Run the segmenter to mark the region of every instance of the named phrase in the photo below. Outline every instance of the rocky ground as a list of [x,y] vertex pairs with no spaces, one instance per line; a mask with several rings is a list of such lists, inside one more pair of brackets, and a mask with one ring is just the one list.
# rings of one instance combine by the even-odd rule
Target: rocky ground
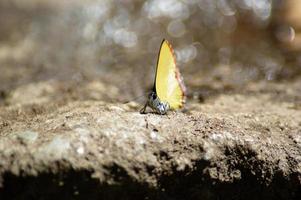
[[[2,105],[0,109],[0,199],[96,199],[217,199],[301,199],[301,80],[277,83],[265,82],[249,84],[241,90],[227,90],[218,85],[196,89],[190,95],[185,109],[162,116],[150,112],[144,115],[138,113],[141,104],[134,101],[126,103],[110,103],[104,99],[118,94],[118,89],[96,81],[77,87],[71,85],[67,91],[61,82],[51,81],[27,84],[2,95]],[[81,99],[80,96],[89,96],[90,100]]]

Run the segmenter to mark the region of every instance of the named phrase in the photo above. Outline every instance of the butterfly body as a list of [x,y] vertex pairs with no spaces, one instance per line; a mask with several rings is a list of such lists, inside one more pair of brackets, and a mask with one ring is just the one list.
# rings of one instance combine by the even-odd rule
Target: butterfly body
[[175,58],[173,50],[171,46],[167,40],[163,40],[161,46],[159,53],[156,71],[154,86],[152,91],[149,95],[148,100],[144,107],[141,109],[140,113],[145,113],[146,107],[148,106],[152,108],[156,112],[160,114],[166,114],[168,110],[175,110],[183,107],[185,100],[185,95],[186,89],[181,75],[178,68],[176,66]]
[[162,102],[154,91],[152,91],[149,96],[149,97],[148,101],[146,105],[150,107],[158,113],[163,115],[164,114],[168,113],[167,112],[170,108],[169,103],[167,102]]

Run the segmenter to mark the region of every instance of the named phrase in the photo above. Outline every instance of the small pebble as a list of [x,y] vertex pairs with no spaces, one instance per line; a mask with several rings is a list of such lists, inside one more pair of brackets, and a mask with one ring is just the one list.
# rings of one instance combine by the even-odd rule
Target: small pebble
[[33,131],[28,130],[26,131],[17,133],[17,138],[19,139],[23,142],[27,144],[32,143],[34,143],[36,141],[38,137],[38,133]]

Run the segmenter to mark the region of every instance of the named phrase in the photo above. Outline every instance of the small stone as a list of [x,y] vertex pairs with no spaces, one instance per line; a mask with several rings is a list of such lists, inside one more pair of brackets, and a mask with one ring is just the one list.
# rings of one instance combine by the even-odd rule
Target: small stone
[[110,111],[114,111],[118,112],[119,111],[120,112],[125,111],[123,108],[116,106],[113,105],[108,107]]
[[26,131],[17,133],[17,138],[21,140],[23,142],[27,144],[32,143],[34,143],[38,137],[38,133],[33,131],[28,130]]
[[75,131],[79,137],[80,140],[85,143],[88,143],[90,132],[90,130],[82,127],[77,127],[75,130]]
[[82,147],[77,148],[77,150],[76,150],[78,154],[82,155],[83,153],[84,155],[84,147],[80,146]]
[[151,138],[153,139],[157,139],[158,137],[158,136],[157,132],[153,131],[152,131],[150,135]]
[[57,159],[61,159],[67,152],[69,148],[70,150],[70,141],[67,139],[60,136],[56,136],[51,142],[44,146],[43,147],[40,153],[41,153],[41,156],[46,156],[50,155]]

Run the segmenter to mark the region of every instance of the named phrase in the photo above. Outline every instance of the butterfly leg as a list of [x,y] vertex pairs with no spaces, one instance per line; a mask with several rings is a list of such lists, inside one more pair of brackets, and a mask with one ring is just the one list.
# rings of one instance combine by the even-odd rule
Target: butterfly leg
[[145,112],[148,105],[148,104],[147,102],[141,110],[140,109],[140,114],[146,114],[146,112]]

